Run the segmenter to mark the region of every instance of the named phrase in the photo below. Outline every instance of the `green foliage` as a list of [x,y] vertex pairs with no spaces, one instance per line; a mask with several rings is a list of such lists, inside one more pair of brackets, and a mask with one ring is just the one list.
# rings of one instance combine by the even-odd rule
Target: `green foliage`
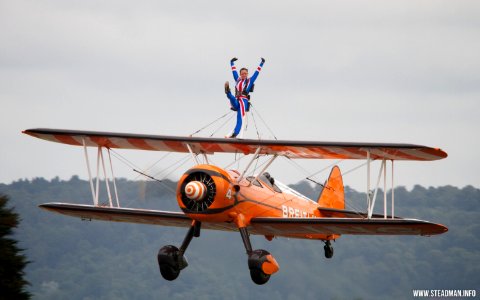
[[[26,267],[27,278],[32,284],[30,288],[36,299],[203,299],[383,299],[387,298],[412,299],[412,289],[474,289],[480,286],[480,210],[480,190],[469,186],[460,189],[450,186],[431,188],[416,186],[410,191],[402,187],[395,189],[396,215],[428,220],[446,225],[450,229],[446,234],[430,237],[393,237],[343,236],[334,243],[335,255],[330,261],[323,256],[323,242],[280,238],[269,242],[262,237],[252,237],[252,246],[270,251],[280,264],[280,270],[265,286],[257,286],[251,282],[244,248],[239,234],[204,230],[199,238],[195,238],[187,251],[189,265],[175,282],[167,282],[160,277],[155,255],[160,247],[167,244],[180,245],[187,229],[94,221],[90,222],[42,211],[36,205],[47,202],[91,203],[89,183],[74,177],[68,181],[36,179],[31,181],[21,180],[8,185],[0,184],[0,193],[8,193],[23,220],[16,232],[16,236],[32,263]],[[175,195],[170,191],[176,187],[174,182],[156,183],[118,180],[121,206],[139,207],[178,211]],[[348,207],[365,207],[366,195],[346,187]],[[320,191],[304,181],[293,187],[315,200]],[[383,196],[378,195],[375,212],[383,213]]]
[[7,208],[8,197],[0,194],[0,293],[0,299],[30,299],[30,294],[25,289],[28,282],[23,278],[24,274],[23,270],[28,263],[24,255],[20,254],[22,250],[17,247],[17,241],[7,236],[13,235],[12,229],[18,226],[18,215],[11,209]]

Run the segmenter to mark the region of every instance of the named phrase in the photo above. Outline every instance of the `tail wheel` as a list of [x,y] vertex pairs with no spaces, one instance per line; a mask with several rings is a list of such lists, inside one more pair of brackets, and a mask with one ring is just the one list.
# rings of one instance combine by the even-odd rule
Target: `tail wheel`
[[325,253],[325,257],[329,259],[333,257],[334,251],[333,247],[330,242],[331,241],[327,241],[325,244],[324,249]]

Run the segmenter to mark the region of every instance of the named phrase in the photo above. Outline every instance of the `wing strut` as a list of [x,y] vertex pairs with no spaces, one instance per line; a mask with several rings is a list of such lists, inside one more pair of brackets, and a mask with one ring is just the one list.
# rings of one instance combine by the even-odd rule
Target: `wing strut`
[[392,204],[392,211],[391,216],[392,214],[392,220],[394,217],[394,162],[392,159],[392,176],[391,174],[392,178],[391,177],[392,185],[391,198]]
[[[82,138],[82,141],[89,179],[94,206],[99,206],[100,176],[100,166],[103,171],[103,176],[105,181],[107,193],[109,201],[109,207],[114,207],[113,203],[111,189],[110,191],[109,175],[106,168],[105,161],[103,154],[103,146],[98,146],[97,156],[96,173],[96,182],[95,186],[94,186],[88,153],[86,143],[84,138]],[[119,201],[118,192],[115,179],[111,157],[110,150],[108,147],[105,147],[107,150],[109,160],[110,168],[111,175],[114,189],[116,206],[120,208]]]
[[186,145],[190,153],[191,154],[194,161],[197,165],[200,164],[200,163],[197,158],[197,156],[195,152],[193,152],[193,150],[190,144],[187,143]]
[[83,137],[82,140],[84,151],[87,168],[88,172],[90,185],[92,194],[92,199],[94,203],[95,206],[98,206],[98,201],[96,201],[95,191],[92,178],[90,165],[89,160],[88,153],[86,145],[85,140]]
[[254,182],[258,180],[258,179],[267,169],[273,162],[277,157],[278,155],[274,154],[276,155],[273,155],[272,157],[264,167],[257,175],[255,179],[256,180],[250,181],[250,183],[251,185],[253,181]]
[[245,169],[242,173],[240,177],[238,178],[237,182],[240,182],[243,178],[250,167],[257,157],[258,157],[261,150],[261,147],[258,147],[254,154],[253,158],[250,161],[247,165]]
[[[372,218],[375,203],[381,178],[383,172],[383,187],[384,199],[383,203],[384,207],[383,209],[384,213],[384,219],[387,219],[387,195],[386,178],[387,174],[386,169],[387,169],[386,158],[382,159],[376,183],[375,189],[373,195],[370,187],[371,160],[370,151],[371,150],[367,150],[367,205],[367,218],[370,219]],[[392,165],[391,176],[391,218],[394,219],[394,160],[391,160]]]
[[[371,206],[368,210],[368,219],[371,219],[373,212],[374,207],[377,194],[381,177],[383,169],[385,164],[385,160],[383,158],[381,165],[377,179],[377,181],[375,191],[373,197],[373,199],[371,199]],[[385,192],[384,193],[385,195]],[[369,194],[370,196],[370,193]]]

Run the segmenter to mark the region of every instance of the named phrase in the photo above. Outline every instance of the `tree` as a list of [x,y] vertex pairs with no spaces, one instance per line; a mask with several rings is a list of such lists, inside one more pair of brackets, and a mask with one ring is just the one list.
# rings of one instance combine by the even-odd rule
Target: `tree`
[[30,299],[30,293],[24,289],[28,283],[23,277],[25,275],[23,270],[28,263],[25,256],[19,252],[23,251],[17,247],[17,241],[6,236],[12,235],[12,229],[19,225],[18,214],[14,213],[12,208],[7,208],[8,197],[4,195],[0,195],[0,292],[0,299]]

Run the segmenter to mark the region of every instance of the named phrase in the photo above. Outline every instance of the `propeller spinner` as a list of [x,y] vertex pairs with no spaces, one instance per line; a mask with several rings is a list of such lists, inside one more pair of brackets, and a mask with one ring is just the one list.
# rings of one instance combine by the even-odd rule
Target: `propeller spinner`
[[186,197],[192,200],[196,201],[200,201],[204,199],[206,195],[207,188],[206,188],[205,184],[199,181],[190,181],[185,187],[185,193]]

